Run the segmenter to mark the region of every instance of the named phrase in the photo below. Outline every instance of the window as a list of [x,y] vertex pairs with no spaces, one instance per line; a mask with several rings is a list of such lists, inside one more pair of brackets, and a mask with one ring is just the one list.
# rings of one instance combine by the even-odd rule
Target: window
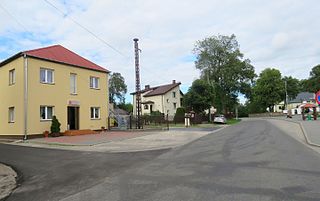
[[166,103],[169,103],[169,99],[165,100],[168,102]]
[[148,105],[146,105],[148,104],[144,105],[144,109],[148,109]]
[[76,77],[77,75],[73,73],[71,73],[70,76],[70,93],[73,94],[77,94],[77,82]]
[[90,88],[97,89],[99,88],[99,78],[97,77],[90,77]]
[[100,108],[98,107],[91,107],[91,119],[100,119]]
[[175,110],[176,108],[176,103],[173,103],[173,106]]
[[173,98],[177,97],[176,96],[176,92],[172,92]]
[[52,84],[54,83],[54,70],[50,69],[40,68],[40,81],[41,83]]
[[40,119],[43,120],[52,120],[53,112],[53,107],[51,106],[40,106]]
[[15,69],[13,69],[9,71],[9,85],[11,85],[15,84]]
[[9,107],[9,111],[8,120],[9,123],[14,123],[14,107]]

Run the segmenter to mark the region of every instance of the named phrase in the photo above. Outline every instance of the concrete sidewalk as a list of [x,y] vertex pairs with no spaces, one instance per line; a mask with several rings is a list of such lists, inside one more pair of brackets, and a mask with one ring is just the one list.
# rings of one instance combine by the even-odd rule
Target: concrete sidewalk
[[17,175],[15,171],[11,168],[5,165],[0,163],[0,200],[4,200],[6,197],[10,195],[12,191],[16,188],[16,181]]
[[301,115],[296,115],[291,118],[281,117],[277,117],[277,119],[285,120],[291,122],[293,122],[299,124],[305,136],[307,143],[311,145],[320,147],[320,119],[308,121],[308,120],[303,121]]
[[129,152],[153,150],[171,148],[183,145],[193,141],[201,137],[217,131],[225,126],[220,127],[204,128],[177,128],[167,131],[150,131],[146,132],[140,131],[136,131],[132,132],[128,131],[113,131],[102,132],[99,134],[84,135],[76,136],[64,136],[53,138],[42,138],[27,140],[26,142],[22,141],[17,141],[8,144],[16,145],[45,148],[59,149],[72,150],[106,152]]

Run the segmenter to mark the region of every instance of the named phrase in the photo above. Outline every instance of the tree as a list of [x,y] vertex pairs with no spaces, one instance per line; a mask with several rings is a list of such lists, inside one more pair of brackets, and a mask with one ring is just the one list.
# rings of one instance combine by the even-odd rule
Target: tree
[[[300,91],[301,93],[301,90],[300,81],[297,79],[290,76],[288,77],[286,76],[282,79],[284,84],[286,82],[287,88],[286,86],[287,90],[287,94],[289,99],[293,99],[297,96]],[[282,96],[285,97],[285,94]]]
[[186,109],[187,108],[193,110],[197,113],[201,113],[205,110],[210,108],[212,104],[212,100],[213,96],[212,89],[208,83],[201,79],[196,79],[192,84],[188,91],[185,95],[183,99],[183,103]]
[[132,113],[133,111],[133,105],[130,103],[121,103],[117,105],[119,108],[124,110],[128,112],[128,113]]
[[248,99],[251,95],[251,86],[255,76],[254,68],[250,63],[250,59],[244,59],[242,54],[239,49],[239,45],[236,39],[235,35],[228,36],[218,35],[197,42],[193,51],[196,55],[197,59],[195,63],[197,69],[201,70],[201,78],[207,81],[212,86],[215,95],[214,102],[214,106],[217,108],[218,112],[222,112],[226,113],[231,110],[237,102],[237,97],[239,93],[243,93]]
[[320,65],[318,65],[313,67],[310,73],[310,75],[309,79],[304,82],[304,87],[306,90],[307,91],[315,93],[319,90],[320,90]]
[[125,101],[125,95],[127,92],[127,86],[124,79],[120,73],[114,73],[110,75],[109,84],[109,102],[114,103],[115,103],[117,97],[118,101],[119,99],[119,103],[124,103]]
[[284,84],[282,79],[281,78],[281,74],[279,70],[271,68],[267,68],[260,73],[259,77],[256,82],[256,84],[253,89],[253,96],[251,100],[253,104],[260,104],[261,107],[265,109],[268,108],[272,111],[273,111],[273,106],[278,103],[286,97],[283,96],[284,92]]

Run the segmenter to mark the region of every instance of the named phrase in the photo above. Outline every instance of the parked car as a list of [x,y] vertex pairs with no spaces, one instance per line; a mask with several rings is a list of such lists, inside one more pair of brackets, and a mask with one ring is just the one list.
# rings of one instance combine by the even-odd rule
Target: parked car
[[224,115],[216,115],[214,118],[214,123],[218,123],[225,124],[227,123],[227,120]]

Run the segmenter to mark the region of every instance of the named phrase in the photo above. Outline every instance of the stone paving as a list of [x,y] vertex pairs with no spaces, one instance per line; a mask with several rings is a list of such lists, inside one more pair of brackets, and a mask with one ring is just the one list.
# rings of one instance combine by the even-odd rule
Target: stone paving
[[15,171],[11,168],[5,165],[0,163],[0,200],[1,200],[9,196],[12,191],[16,186],[16,179],[17,175]]

